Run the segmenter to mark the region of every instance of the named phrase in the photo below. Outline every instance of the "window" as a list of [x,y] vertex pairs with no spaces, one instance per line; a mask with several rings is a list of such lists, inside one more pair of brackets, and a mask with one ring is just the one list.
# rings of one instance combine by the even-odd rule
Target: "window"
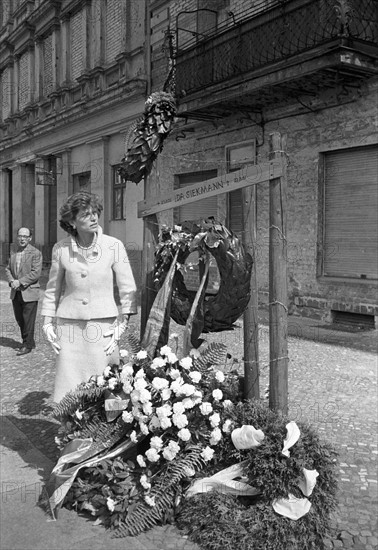
[[106,62],[113,62],[116,56],[121,52],[122,46],[122,33],[126,22],[122,20],[122,4],[117,0],[107,0],[106,3],[105,30],[105,52]]
[[42,77],[43,81],[43,96],[46,97],[53,91],[53,53],[52,38],[52,34],[51,34],[42,41],[43,68],[43,73]]
[[71,64],[70,68],[71,72],[71,80],[76,80],[81,74],[84,68],[84,63],[83,50],[86,38],[83,34],[83,13],[84,12],[80,11],[73,15],[70,21],[70,40]]
[[118,172],[119,165],[112,167],[112,194],[113,198],[112,219],[115,220],[126,220],[126,183],[121,177]]
[[378,187],[377,183],[378,165],[378,145],[369,146],[340,150],[324,153],[321,159],[322,163],[322,203],[323,221],[322,228],[321,265],[320,274],[329,277],[344,277],[360,279],[378,279],[378,260],[377,253],[378,231]]
[[90,171],[88,172],[84,172],[77,174],[73,175],[74,191],[74,192],[83,191],[91,192],[91,173]]
[[[226,147],[227,172],[232,172],[240,169],[243,165],[250,164],[255,164],[256,150],[256,143],[254,139],[253,141],[245,142]],[[227,226],[233,232],[240,236],[243,230],[242,201],[242,188],[228,193]]]

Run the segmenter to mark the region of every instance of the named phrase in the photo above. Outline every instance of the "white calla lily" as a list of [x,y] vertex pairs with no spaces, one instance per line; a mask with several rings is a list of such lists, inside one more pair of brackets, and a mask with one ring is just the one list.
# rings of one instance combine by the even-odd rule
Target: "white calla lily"
[[240,428],[237,428],[232,431],[231,436],[232,441],[234,445],[238,450],[255,448],[259,446],[263,440],[265,436],[262,430],[257,430],[251,425],[244,425]]
[[272,506],[276,513],[289,518],[289,519],[296,520],[307,514],[311,507],[310,501],[306,498],[302,498],[300,499],[289,493],[288,498],[277,499],[273,502]]
[[298,484],[298,486],[302,492],[305,496],[310,496],[312,493],[317,481],[317,478],[319,474],[316,470],[308,470],[304,468],[303,469],[303,476],[302,478]]
[[300,436],[300,430],[296,423],[294,421],[290,421],[286,426],[287,431],[287,435],[284,441],[284,445],[282,450],[282,454],[287,457],[291,456],[290,455],[289,449],[297,442]]

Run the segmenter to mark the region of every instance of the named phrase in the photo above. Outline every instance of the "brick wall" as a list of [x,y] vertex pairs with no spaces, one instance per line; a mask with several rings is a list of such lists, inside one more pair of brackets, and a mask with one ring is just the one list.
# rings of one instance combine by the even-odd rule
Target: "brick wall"
[[71,62],[71,80],[75,80],[82,73],[83,69],[83,40],[86,38],[83,36],[82,23],[83,13],[80,11],[71,18],[70,23]]
[[[177,142],[173,135],[166,143],[159,162],[160,171],[159,180],[163,191],[174,185],[174,174],[217,168],[219,173],[226,170],[225,147],[233,143],[247,141],[254,138],[263,145],[257,148],[258,162],[263,163],[269,160],[268,142],[269,132],[278,131],[287,136],[287,151],[289,155],[287,201],[288,287],[291,313],[311,316],[326,320],[330,318],[330,310],[343,308],[357,313],[377,311],[378,304],[375,282],[320,277],[317,271],[320,187],[319,166],[320,153],[324,151],[366,145],[377,142],[375,120],[378,79],[371,79],[355,97],[353,101],[321,109],[314,114],[310,112],[285,117],[285,107],[269,112],[263,138],[261,129],[246,121],[241,122],[237,115],[218,121],[216,129],[211,124],[197,123],[193,134],[188,134],[186,138]],[[267,183],[257,186],[257,240],[255,253],[258,277],[260,304],[267,304],[269,273],[268,257],[269,247],[269,191]],[[167,214],[165,223],[171,224],[173,220]]]
[[20,56],[19,63],[19,73],[18,96],[18,107],[20,111],[27,105],[30,100],[30,77],[29,73],[30,69],[29,64],[29,52],[25,52]]
[[122,8],[120,0],[107,0],[106,5],[106,22],[105,37],[106,35],[105,44],[105,56],[106,62],[112,62],[116,56],[120,53],[122,44],[122,33],[123,29],[126,24],[126,21],[122,21]]
[[42,52],[43,58],[43,96],[45,97],[53,91],[53,70],[52,47],[52,35],[49,35],[43,42]]
[[2,105],[1,103],[2,119],[4,120],[10,115],[11,109],[11,100],[10,102],[11,94],[11,71],[9,67],[4,69],[1,76],[1,81],[2,91],[1,95]]

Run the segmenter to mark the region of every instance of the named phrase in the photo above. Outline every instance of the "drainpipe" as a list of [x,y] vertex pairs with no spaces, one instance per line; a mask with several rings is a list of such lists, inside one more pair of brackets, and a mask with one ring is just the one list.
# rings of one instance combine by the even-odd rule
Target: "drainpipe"
[[146,31],[145,35],[146,37],[145,43],[146,53],[145,58],[146,66],[147,88],[147,98],[151,93],[151,17],[150,4],[150,0],[146,0],[146,15],[145,19]]

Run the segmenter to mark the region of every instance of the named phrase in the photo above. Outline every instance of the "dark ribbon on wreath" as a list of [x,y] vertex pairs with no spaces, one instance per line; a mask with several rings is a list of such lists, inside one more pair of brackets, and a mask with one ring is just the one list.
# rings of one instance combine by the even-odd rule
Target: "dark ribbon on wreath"
[[[252,256],[246,252],[239,238],[223,225],[210,218],[200,223],[187,221],[177,230],[172,230],[166,227],[162,228],[159,237],[159,242],[155,256],[155,282],[158,292],[149,316],[141,345],[152,357],[160,346],[165,344],[168,331],[167,324],[171,318],[180,325],[185,325],[184,340],[184,351],[189,351],[190,347],[198,348],[203,340],[199,339],[200,333],[218,332],[234,328],[234,323],[243,313],[247,307],[251,293],[251,284]],[[187,258],[196,249],[199,254],[200,285],[197,291],[188,290],[185,284],[183,275],[176,265],[184,265]],[[215,259],[219,271],[220,283],[219,290],[215,295],[206,292],[209,276],[209,268],[211,256]]]

